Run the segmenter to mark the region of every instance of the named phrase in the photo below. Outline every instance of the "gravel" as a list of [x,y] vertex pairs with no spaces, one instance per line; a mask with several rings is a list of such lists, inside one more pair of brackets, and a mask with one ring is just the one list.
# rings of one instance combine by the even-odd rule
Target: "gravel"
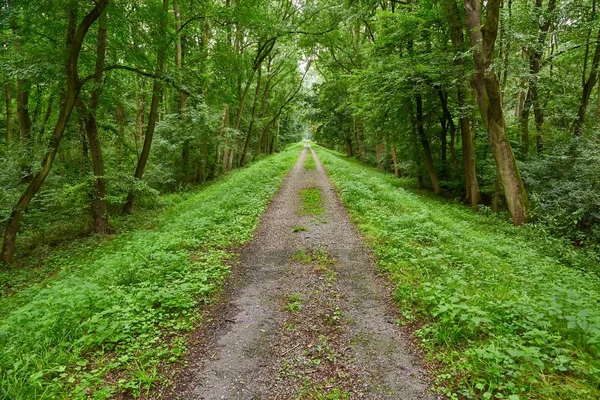
[[[431,381],[416,350],[409,332],[395,323],[398,317],[397,308],[392,302],[390,286],[376,273],[372,255],[350,220],[316,154],[307,145],[262,218],[254,239],[241,249],[239,266],[235,268],[224,294],[192,339],[186,365],[177,371],[171,389],[161,391],[161,397],[187,399],[269,399],[314,398],[337,393],[342,398],[387,399],[438,399],[431,391]],[[299,215],[301,189],[317,188],[321,191],[324,211],[321,215]],[[300,249],[310,255],[321,254],[320,260],[299,260],[295,255]],[[304,170],[305,158],[315,157],[316,170]],[[289,310],[290,298],[299,299],[297,309]]]

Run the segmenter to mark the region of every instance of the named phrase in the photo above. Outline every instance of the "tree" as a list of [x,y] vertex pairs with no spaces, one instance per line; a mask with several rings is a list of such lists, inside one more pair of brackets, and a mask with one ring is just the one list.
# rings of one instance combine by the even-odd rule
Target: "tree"
[[486,127],[509,209],[515,224],[520,225],[527,221],[528,203],[528,197],[506,131],[506,125],[498,76],[492,67],[494,56],[494,46],[497,39],[500,8],[501,0],[492,0],[487,3],[487,14],[485,24],[482,24],[482,12],[479,0],[464,0],[466,22],[472,46],[474,46],[473,56],[475,64],[474,86],[480,111]]
[[50,171],[71,114],[75,105],[81,85],[79,74],[78,63],[83,42],[91,26],[101,16],[109,0],[98,0],[92,10],[77,24],[78,11],[79,7],[77,3],[70,3],[70,7],[67,11],[68,17],[68,26],[65,43],[66,51],[66,60],[64,68],[66,85],[58,119],[55,125],[53,134],[39,171],[35,175],[15,205],[6,225],[2,251],[2,260],[5,264],[9,264],[14,256],[15,242],[23,214],[32,200],[43,184]]

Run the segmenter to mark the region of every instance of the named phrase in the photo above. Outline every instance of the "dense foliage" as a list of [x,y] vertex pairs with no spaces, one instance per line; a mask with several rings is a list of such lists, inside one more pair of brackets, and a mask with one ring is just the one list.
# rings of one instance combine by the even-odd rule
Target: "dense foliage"
[[303,56],[297,46],[296,32],[309,30],[313,19],[311,7],[300,9],[287,1],[209,1],[155,0],[141,3],[136,1],[89,1],[63,0],[35,2],[4,2],[0,4],[0,78],[5,100],[0,111],[0,223],[6,230],[2,259],[8,263],[13,257],[14,236],[19,232],[23,239],[16,242],[21,255],[44,238],[63,238],[85,232],[111,232],[110,216],[131,212],[134,204],[151,205],[159,192],[171,192],[205,181],[299,140],[302,134],[300,98],[304,75],[298,65]]
[[[599,202],[598,194],[598,85],[600,19],[596,0],[576,1],[567,0],[501,1],[412,0],[408,1],[371,1],[349,2],[335,11],[344,15],[337,29],[320,37],[316,46],[319,56],[315,63],[320,75],[313,101],[314,140],[387,170],[395,170],[399,176],[418,178],[417,183],[447,197],[458,198],[474,206],[485,205],[497,211],[509,210],[520,224],[510,203],[521,197],[527,219],[544,222],[547,228],[579,245],[600,244],[597,229]],[[500,142],[514,153],[518,169],[511,172],[510,154],[497,151],[495,144]],[[518,190],[521,177],[525,187],[516,198],[506,190]],[[480,28],[486,33],[483,39],[471,36]],[[485,80],[485,97],[479,94],[480,80]],[[500,89],[491,94],[490,87],[497,83]],[[482,20],[471,29],[472,19]],[[495,131],[501,128],[505,137]]]
[[423,322],[417,334],[433,362],[440,365],[437,381],[450,397],[528,399],[592,399],[600,396],[600,312],[597,306],[600,299],[600,272],[597,259],[573,249],[571,245],[550,237],[537,227],[515,228],[496,217],[473,214],[461,206],[419,195],[404,189],[405,182],[347,160],[323,149],[316,149],[356,223],[375,247],[379,268],[388,275],[396,285],[395,298],[401,306],[404,323]]

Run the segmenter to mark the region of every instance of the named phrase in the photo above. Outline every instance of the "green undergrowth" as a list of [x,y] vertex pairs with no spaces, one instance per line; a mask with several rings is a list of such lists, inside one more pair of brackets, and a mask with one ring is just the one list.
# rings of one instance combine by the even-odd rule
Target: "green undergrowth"
[[314,158],[309,154],[306,158],[305,161],[304,165],[304,169],[309,171],[311,170],[315,170],[316,168],[316,166]]
[[600,399],[600,281],[596,259],[559,240],[551,237],[535,226],[515,227],[495,216],[478,214],[463,206],[421,196],[402,188],[396,178],[342,158],[322,148],[316,149],[352,217],[375,249],[379,267],[396,284],[395,297],[402,311],[404,323],[418,322],[417,334],[428,353],[430,361],[437,365],[437,387],[452,398],[483,399]]
[[200,319],[198,304],[209,301],[229,273],[232,254],[229,249],[250,239],[266,206],[297,158],[300,151],[299,145],[228,175],[218,182],[182,199],[171,199],[172,204],[156,215],[151,229],[134,230],[103,241],[88,241],[70,251],[61,251],[45,260],[51,267],[39,266],[56,272],[52,276],[29,285],[19,281],[20,290],[5,292],[0,303],[0,399],[109,397],[117,392],[128,392],[135,396],[145,391],[158,379],[161,364],[175,361],[185,352],[187,334]]
[[299,213],[301,215],[313,215],[317,216],[322,214],[323,212],[322,196],[320,190],[317,188],[309,188],[300,190],[300,195],[301,201]]

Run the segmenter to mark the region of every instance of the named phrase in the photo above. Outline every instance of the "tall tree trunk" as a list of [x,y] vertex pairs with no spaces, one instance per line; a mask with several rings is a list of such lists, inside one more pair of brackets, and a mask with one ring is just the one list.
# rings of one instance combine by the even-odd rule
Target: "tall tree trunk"
[[[383,135],[381,131],[382,130],[378,130],[376,136],[376,143],[375,147],[376,155],[377,168],[379,169],[383,169],[383,159],[384,155],[385,147],[383,140]],[[360,158],[360,145],[356,147],[358,147],[358,152]],[[356,132],[356,128],[353,128],[353,131]],[[353,120],[355,121],[354,117]]]
[[41,166],[17,202],[7,222],[2,250],[2,262],[8,264],[13,260],[16,238],[23,215],[30,203],[41,187],[49,173],[54,160],[61,140],[76,102],[80,86],[78,70],[78,62],[82,44],[89,29],[104,11],[109,0],[97,0],[93,8],[77,26],[77,3],[72,3],[73,7],[69,11],[69,19],[66,43],[67,57],[65,65],[66,87],[64,98],[56,125],[46,153],[42,161]]
[[12,113],[12,102],[10,89],[10,85],[7,81],[4,86],[4,93],[6,112],[6,141],[7,145],[11,144],[13,140]]
[[547,35],[552,25],[553,20],[551,17],[555,10],[556,4],[556,0],[550,0],[545,14],[543,10],[543,0],[535,0],[535,15],[539,30],[536,46],[531,46],[527,51],[529,59],[529,70],[528,89],[523,106],[520,110],[520,119],[521,133],[523,144],[523,150],[526,155],[529,153],[530,141],[529,126],[530,108],[534,108],[535,123],[538,143],[541,143],[543,136],[542,132],[544,117],[542,109],[540,105],[538,87],[538,75],[541,69],[541,63]]
[[[177,34],[175,54],[175,63],[177,68],[178,80],[179,85],[181,85],[183,78],[182,73],[184,58],[184,37],[180,34],[181,24],[181,13],[178,1],[173,1],[173,9],[175,20],[175,30]],[[191,183],[190,164],[190,140],[186,137],[183,142],[182,149],[182,167],[185,183]],[[180,91],[178,101],[178,111],[180,123],[182,126],[182,131],[185,132],[185,111],[187,99],[187,95],[183,92]]]
[[115,118],[118,128],[119,138],[116,144],[116,148],[115,150],[116,154],[115,161],[115,165],[120,168],[121,162],[122,145],[125,137],[125,128],[126,116],[125,109],[123,104],[120,100],[117,105],[116,113]]
[[142,81],[140,84],[140,77],[136,75],[136,133],[135,137],[136,139],[136,143],[143,138],[144,124],[144,106],[145,108],[144,99],[144,86]]
[[104,64],[106,51],[107,31],[106,27],[107,23],[106,13],[103,13],[99,18],[96,59],[94,82],[95,85],[91,92],[89,108],[86,113],[85,106],[81,107],[85,113],[85,129],[92,158],[92,166],[94,177],[94,190],[91,208],[92,209],[94,224],[94,231],[98,233],[106,233],[109,228],[108,214],[105,196],[106,196],[106,189],[105,168],[101,144],[98,135],[97,122],[97,112],[99,104]]
[[[438,97],[440,98],[440,102],[442,106],[443,113],[446,124],[442,123],[442,130],[444,131],[443,140],[445,143],[446,138],[445,132],[449,129],[451,138],[449,145],[452,161],[452,165],[455,170],[458,166],[457,156],[455,146],[455,136],[456,128],[453,117],[449,109],[448,104],[448,94],[441,88],[437,88]],[[443,153],[442,157],[445,162],[444,155]],[[447,129],[444,129],[444,124]],[[442,152],[445,153],[445,148]]]
[[221,167],[222,172],[228,172],[229,153],[230,151],[229,146],[230,144],[227,135],[228,135],[227,131],[230,127],[230,108],[228,104],[226,106],[225,104],[223,123],[221,135],[224,139],[224,145],[222,163],[222,169]]
[[[158,50],[156,76],[153,85],[153,91],[147,128],[143,146],[141,154],[137,164],[134,176],[135,180],[141,180],[143,175],[146,164],[148,160],[151,148],[153,137],[158,115],[158,111],[163,91],[163,84],[161,80],[164,73],[165,53],[165,48],[162,44]],[[166,36],[168,8],[169,0],[163,0],[163,10],[162,19],[158,33],[161,38]],[[134,206],[135,194],[133,190],[129,192],[122,214],[128,214],[132,212]]]
[[429,175],[433,190],[435,194],[439,194],[441,190],[439,183],[429,143],[427,136],[425,134],[423,122],[423,107],[422,98],[421,94],[416,94],[416,105],[417,109],[416,118],[416,126],[418,135],[422,145],[425,157],[426,163],[426,167]]
[[398,178],[400,178],[399,164],[398,163],[396,147],[395,143],[392,143],[391,146],[391,152],[394,169],[394,175]]
[[45,133],[47,125],[52,113],[55,95],[53,94],[52,93],[48,99],[48,101],[44,115],[40,125],[38,138],[37,141],[38,142],[42,139]]
[[494,47],[497,35],[501,0],[488,0],[487,5],[487,16],[485,25],[482,24],[481,4],[479,0],[464,0],[467,26],[474,51],[473,55],[475,66],[474,86],[477,94],[477,99],[480,111],[487,129],[498,171],[499,171],[508,207],[510,211],[515,225],[520,225],[527,221],[528,203],[528,198],[507,134],[504,113],[502,105],[502,96],[497,75],[492,68]]
[[[271,72],[271,59],[269,59],[269,63],[267,65],[267,73],[268,75],[263,92],[261,103],[261,109],[260,118],[262,119],[266,117],[268,109],[269,92],[272,77]],[[265,129],[263,128],[260,132],[257,142],[255,157],[256,158],[261,152],[266,151],[266,147],[262,147],[265,140]]]
[[17,102],[17,115],[18,119],[21,145],[26,149],[28,157],[24,160],[22,160],[21,170],[22,174],[21,183],[26,183],[30,181],[32,177],[32,169],[28,161],[32,154],[32,145],[31,128],[32,124],[29,109],[29,90],[28,83],[23,79],[17,79],[17,94],[16,98]]
[[[598,31],[594,56],[593,59],[589,76],[587,76],[587,67],[589,63],[589,58],[591,39],[592,29],[590,28],[588,32],[585,50],[583,70],[582,73],[582,96],[579,105],[577,117],[573,124],[573,132],[576,137],[580,137],[582,133],[590,97],[597,80],[598,68],[600,61],[600,28]],[[592,9],[590,23],[595,21],[597,9],[597,0],[592,0]]]
[[598,68],[600,64],[600,30],[599,28],[596,43],[596,47],[590,73],[586,80],[584,80],[583,85],[582,95],[579,106],[577,117],[573,127],[573,132],[576,137],[580,137],[582,134],[586,115],[589,102],[593,89],[597,82],[598,78]]
[[[207,177],[208,151],[208,137],[207,133],[204,129],[200,135],[199,154],[199,158],[196,175],[196,183],[202,183],[206,181]],[[204,64],[207,64],[209,53],[210,29],[208,18],[204,18],[202,45],[203,58]],[[203,102],[208,93],[208,83],[202,88]],[[214,171],[214,165],[211,171]]]
[[[460,113],[459,122],[461,133],[461,141],[463,157],[463,169],[465,178],[466,198],[474,210],[477,210],[480,198],[479,184],[477,178],[474,135],[474,131],[471,127],[467,110],[470,106],[466,87],[460,78],[457,85],[457,97]],[[454,61],[459,70],[461,76],[465,75],[462,56],[465,50],[465,43],[463,30],[463,26],[456,0],[443,0],[443,5],[447,19],[449,23],[451,32],[451,38],[455,53]]]
[[251,141],[255,121],[256,111],[257,105],[261,87],[262,73],[262,69],[259,64],[258,73],[255,94],[252,107],[250,125],[249,123],[248,132],[244,144],[240,161],[240,166],[242,167],[246,165],[247,161],[247,155]]
[[27,82],[22,79],[17,79],[17,111],[19,126],[20,138],[22,142],[24,142],[27,147],[29,147],[31,140],[31,119],[29,111],[29,90]]

